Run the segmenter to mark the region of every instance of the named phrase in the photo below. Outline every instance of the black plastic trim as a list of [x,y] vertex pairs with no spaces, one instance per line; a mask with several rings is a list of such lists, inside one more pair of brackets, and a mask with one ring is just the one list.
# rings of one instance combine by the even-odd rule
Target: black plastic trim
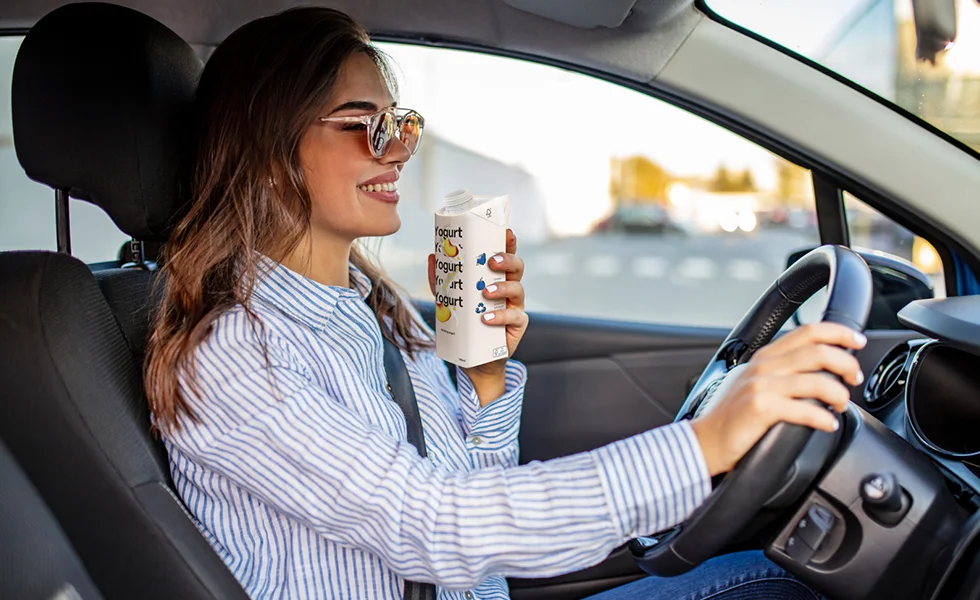
[[843,190],[848,192],[858,200],[873,208],[886,217],[927,241],[935,248],[941,259],[947,296],[958,295],[955,264],[948,248],[952,248],[959,253],[974,273],[980,273],[980,256],[966,248],[972,248],[966,245],[956,236],[949,234],[920,213],[905,208],[889,200],[888,196],[874,188],[857,183],[852,185],[846,184],[839,184]]
[[980,295],[955,298],[920,300],[909,303],[898,315],[899,321],[909,328],[939,340],[944,343],[976,356],[980,356]]
[[850,247],[850,237],[847,223],[842,190],[837,184],[818,173],[813,173],[812,176],[820,240],[822,244],[832,244]]

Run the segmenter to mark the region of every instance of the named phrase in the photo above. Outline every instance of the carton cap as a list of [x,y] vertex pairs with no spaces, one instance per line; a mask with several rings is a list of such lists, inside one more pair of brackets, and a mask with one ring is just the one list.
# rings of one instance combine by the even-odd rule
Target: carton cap
[[459,189],[449,193],[444,196],[444,206],[448,208],[452,207],[456,207],[471,201],[473,200],[473,195],[468,189]]

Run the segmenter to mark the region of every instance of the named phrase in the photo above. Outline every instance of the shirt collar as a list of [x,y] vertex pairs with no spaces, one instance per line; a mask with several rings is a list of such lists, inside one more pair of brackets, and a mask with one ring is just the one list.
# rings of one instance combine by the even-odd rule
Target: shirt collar
[[291,270],[266,256],[260,255],[256,263],[257,275],[252,292],[253,298],[277,308],[293,318],[314,328],[323,329],[327,327],[331,317],[338,304],[343,301],[356,299],[365,300],[372,290],[372,281],[352,263],[348,263],[351,287],[333,286],[324,285]]

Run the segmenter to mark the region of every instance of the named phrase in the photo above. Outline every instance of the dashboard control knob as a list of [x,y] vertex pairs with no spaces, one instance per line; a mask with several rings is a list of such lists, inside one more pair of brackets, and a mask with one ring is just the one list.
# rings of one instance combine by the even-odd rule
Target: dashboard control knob
[[866,512],[876,520],[885,525],[894,525],[904,517],[911,505],[911,500],[903,490],[894,474],[888,472],[871,474],[863,479],[860,485],[860,494],[864,502]]
[[889,512],[898,511],[901,507],[901,489],[893,473],[877,473],[868,476],[861,483],[861,496],[866,503],[882,510]]

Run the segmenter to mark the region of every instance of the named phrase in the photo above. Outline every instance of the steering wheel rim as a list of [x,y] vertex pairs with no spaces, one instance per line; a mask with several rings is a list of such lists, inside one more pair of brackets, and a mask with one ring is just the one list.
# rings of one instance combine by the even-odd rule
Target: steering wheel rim
[[[863,331],[870,311],[873,289],[871,273],[863,258],[846,247],[826,245],[812,251],[786,270],[758,300],[720,346],[678,412],[674,422],[688,418],[710,408],[724,379],[732,369],[747,362],[757,350],[768,343],[802,303],[826,285],[830,295],[822,321],[842,324],[858,332]],[[635,541],[631,547],[639,567],[652,574],[669,577],[683,573],[715,555],[731,542],[784,483],[787,471],[800,455],[814,430],[803,426],[780,423],[771,428],[687,519],[651,547]]]

